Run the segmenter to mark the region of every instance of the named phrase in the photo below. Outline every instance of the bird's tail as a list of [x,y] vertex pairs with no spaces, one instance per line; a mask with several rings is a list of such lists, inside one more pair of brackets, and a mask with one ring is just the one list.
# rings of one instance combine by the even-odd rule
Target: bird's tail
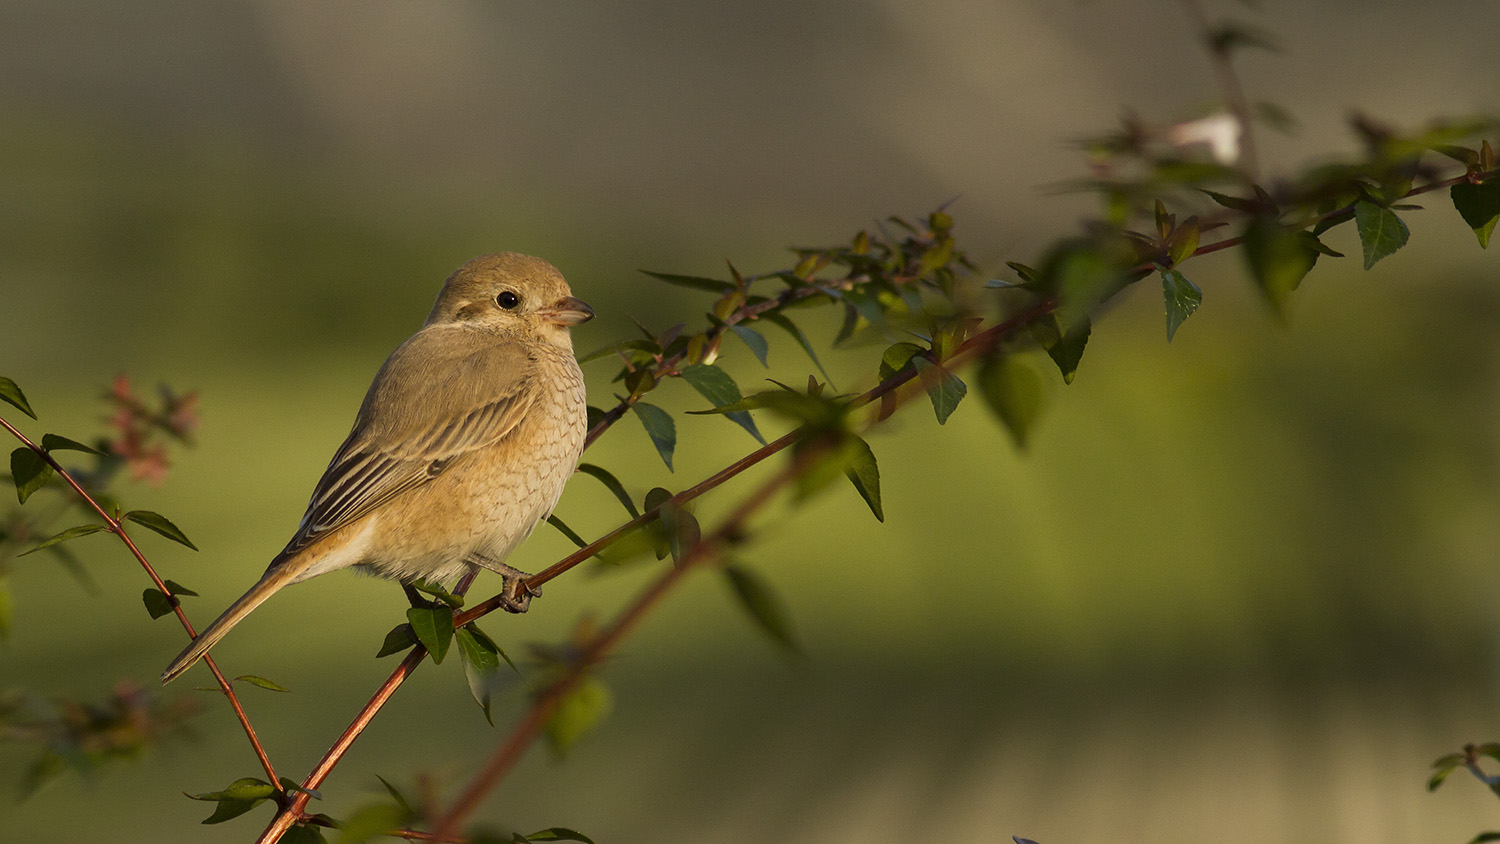
[[208,626],[182,653],[177,656],[161,675],[162,684],[166,684],[188,669],[253,610],[274,593],[295,580],[295,573],[290,566],[283,565],[272,568],[250,589]]

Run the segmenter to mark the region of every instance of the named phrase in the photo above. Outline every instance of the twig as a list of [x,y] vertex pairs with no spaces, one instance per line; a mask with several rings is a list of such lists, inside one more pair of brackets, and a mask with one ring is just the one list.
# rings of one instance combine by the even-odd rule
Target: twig
[[[107,530],[117,536],[127,547],[160,591],[169,596],[175,615],[191,639],[197,636],[179,601],[126,532],[121,522],[112,516],[44,449],[38,446],[1,416],[0,425],[45,461],[104,522]],[[230,683],[210,656],[205,656],[204,660],[233,710],[271,784],[281,788],[274,768]]]

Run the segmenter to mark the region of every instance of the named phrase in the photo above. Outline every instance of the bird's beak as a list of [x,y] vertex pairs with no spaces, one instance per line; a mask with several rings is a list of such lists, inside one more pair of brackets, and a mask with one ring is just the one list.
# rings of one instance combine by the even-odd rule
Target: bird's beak
[[539,312],[543,318],[561,326],[575,326],[593,319],[595,315],[591,307],[584,302],[574,297],[569,296],[561,298],[551,306]]

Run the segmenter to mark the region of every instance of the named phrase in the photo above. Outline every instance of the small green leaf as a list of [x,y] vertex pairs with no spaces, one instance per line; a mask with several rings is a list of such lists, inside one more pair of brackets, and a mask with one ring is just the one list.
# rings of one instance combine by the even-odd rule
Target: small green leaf
[[174,613],[175,606],[171,599],[164,593],[154,588],[146,588],[142,595],[143,602],[150,616],[154,620]]
[[966,394],[967,386],[947,368],[932,363],[921,357],[913,357],[913,361],[930,399],[938,422],[944,424]]
[[775,312],[767,312],[759,317],[782,328],[793,336],[809,357],[826,382],[831,384],[832,380],[817,357],[812,345],[799,327],[789,318],[782,314]]
[[1208,190],[1200,189],[1200,191],[1208,196],[1216,203],[1228,209],[1254,214],[1261,210],[1260,204],[1254,200],[1239,198]]
[[406,614],[413,633],[421,644],[429,651],[435,664],[440,664],[448,651],[454,633],[452,608],[445,605],[432,607],[413,607],[408,609]]
[[730,330],[745,343],[762,365],[768,367],[768,359],[769,345],[764,336],[756,330],[740,324],[729,325]]
[[1047,352],[1059,369],[1066,384],[1071,384],[1089,338],[1091,326],[1086,322],[1065,334],[1061,333],[1058,321],[1051,315],[1031,323],[1031,333],[1036,342]]
[[245,674],[234,678],[234,681],[243,681],[255,686],[272,691],[286,693],[290,693],[291,690],[263,677],[256,675]]
[[11,379],[7,377],[0,376],[0,399],[12,405],[33,419],[37,418],[20,387]]
[[799,654],[800,650],[783,604],[769,583],[751,571],[738,566],[725,566],[724,571],[733,594],[755,623],[777,643],[791,652]]
[[878,521],[884,523],[884,516],[881,498],[879,469],[876,459],[867,442],[856,436],[851,435],[854,455],[845,472]]
[[399,806],[387,802],[363,806],[345,818],[340,825],[340,834],[337,844],[360,844],[389,834],[411,821],[410,815]]
[[121,518],[122,521],[131,521],[139,524],[165,537],[197,551],[198,549],[179,528],[165,517],[155,512],[143,510],[136,510],[125,513]]
[[462,608],[465,602],[464,597],[450,592],[440,584],[421,579],[416,579],[409,584],[414,590],[432,597],[455,609]]
[[411,804],[404,794],[383,777],[376,775],[376,777],[392,798],[396,805],[406,812],[415,814]]
[[238,817],[276,794],[276,788],[265,781],[254,778],[241,778],[221,791],[186,796],[196,800],[214,802],[218,804],[210,817],[201,822],[204,824],[216,824]]
[[504,677],[499,670],[502,660],[510,667],[515,676],[520,676],[517,668],[492,639],[475,625],[471,624],[457,630],[456,635],[465,675],[471,694],[480,707],[490,725],[494,725],[491,706],[493,694],[508,684],[502,682]]
[[[741,391],[730,375],[719,367],[711,364],[693,364],[682,369],[680,374],[694,389],[715,407],[731,404],[742,399]],[[727,412],[725,416],[743,428],[762,444],[766,442],[748,411]]]
[[164,583],[173,596],[182,597],[189,596],[196,597],[200,594],[170,579],[166,579]]
[[53,468],[43,458],[30,448],[25,446],[16,448],[12,453],[10,460],[11,473],[17,492],[19,502],[23,504],[35,492],[45,486],[53,474]]
[[418,644],[415,634],[410,624],[401,624],[392,629],[386,636],[376,658],[380,658],[407,650]]
[[677,438],[674,420],[666,411],[654,405],[639,401],[631,404],[631,409],[641,421],[653,444],[669,470],[673,471],[672,460]]
[[1046,388],[1041,375],[1036,369],[1015,355],[1005,354],[992,356],[983,363],[978,376],[980,392],[988,405],[1008,431],[1019,449],[1025,449],[1029,443],[1032,432],[1045,406]]
[[1255,219],[1246,228],[1243,237],[1244,254],[1252,276],[1275,313],[1284,315],[1288,299],[1314,265],[1318,255],[1296,229],[1282,225],[1272,218],[1262,216]]
[[1183,322],[1197,310],[1202,300],[1201,290],[1177,270],[1164,268],[1160,271],[1166,315],[1167,336],[1169,343]]
[[68,540],[102,531],[107,530],[105,525],[90,524],[73,527],[65,530],[45,540],[18,556],[24,556]]
[[735,289],[732,283],[720,280],[694,276],[671,274],[640,270],[644,274],[661,281],[677,286],[714,293],[723,293]]
[[1367,271],[1381,259],[1394,253],[1407,243],[1410,231],[1394,211],[1367,201],[1361,201],[1355,204],[1355,217],[1364,257],[1364,266]]
[[586,676],[579,680],[561,701],[546,725],[546,735],[553,750],[559,756],[563,756],[579,739],[597,726],[608,714],[612,708],[612,697],[607,687],[598,679]]
[[913,358],[926,352],[922,347],[910,342],[898,342],[887,348],[883,354],[878,370],[878,376],[881,381],[886,381],[907,368]]
[[622,483],[610,472],[597,465],[589,463],[579,463],[577,470],[598,479],[621,503],[630,514],[632,518],[638,517],[640,513]]
[[701,528],[695,516],[687,510],[667,500],[661,507],[658,518],[666,532],[668,549],[674,560],[680,564],[686,553],[698,544],[701,538]]
[[553,513],[547,517],[546,522],[555,528],[578,547],[581,548],[587,546],[588,542],[581,537],[577,532],[572,529],[562,520]]
[[327,840],[324,836],[320,826],[310,823],[294,824],[280,839],[279,844],[327,844]]
[[1487,248],[1492,233],[1500,216],[1500,178],[1494,178],[1481,184],[1462,182],[1454,185],[1450,190],[1450,196],[1454,205],[1467,225],[1473,230],[1482,248]]
[[213,813],[200,824],[209,825],[222,823],[245,814],[260,804],[264,800],[244,800],[225,798],[218,801]]
[[595,844],[592,839],[581,833],[571,829],[559,827],[553,827],[524,836],[528,842],[566,841],[579,842],[583,844]]
[[73,450],[102,456],[104,453],[95,448],[66,437],[49,433],[43,435],[42,444],[44,450],[51,452],[57,450]]

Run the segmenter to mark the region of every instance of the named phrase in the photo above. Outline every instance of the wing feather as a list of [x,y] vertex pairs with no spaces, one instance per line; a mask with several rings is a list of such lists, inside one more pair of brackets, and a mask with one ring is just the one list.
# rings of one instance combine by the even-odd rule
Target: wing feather
[[326,535],[356,521],[392,499],[437,477],[454,459],[499,442],[514,429],[534,400],[533,377],[536,361],[518,341],[451,324],[426,326],[393,353],[373,381],[351,432],[335,454],[316,487],[298,529],[272,567]]

